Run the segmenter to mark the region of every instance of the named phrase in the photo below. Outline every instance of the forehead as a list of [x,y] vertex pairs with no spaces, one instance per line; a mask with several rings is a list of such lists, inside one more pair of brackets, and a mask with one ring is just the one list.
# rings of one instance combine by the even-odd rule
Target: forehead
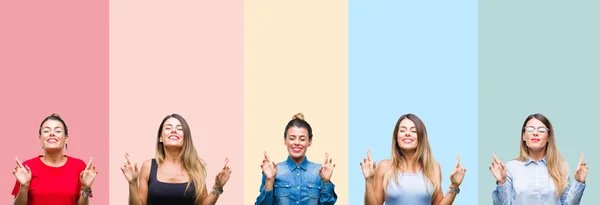
[[168,119],[167,119],[164,124],[166,127],[167,125],[176,126],[181,125],[181,122],[177,119],[173,117],[172,117]]
[[541,121],[535,118],[533,118],[529,120],[526,124],[526,126],[532,126],[536,127],[545,126]]
[[57,120],[48,120],[44,122],[42,126],[44,128],[63,128],[63,124],[59,121]]
[[300,128],[295,126],[291,126],[287,131],[287,135],[290,136],[292,135],[297,136],[308,136],[308,130],[305,128]]
[[407,118],[403,119],[400,123],[400,127],[405,127],[410,128],[415,127],[415,125],[413,121]]

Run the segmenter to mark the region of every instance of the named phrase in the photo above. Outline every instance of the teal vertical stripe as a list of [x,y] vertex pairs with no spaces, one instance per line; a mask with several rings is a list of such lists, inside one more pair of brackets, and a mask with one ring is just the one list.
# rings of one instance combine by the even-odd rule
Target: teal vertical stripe
[[479,138],[479,204],[492,204],[491,194],[495,187],[495,181],[488,168],[492,161],[490,156],[494,151],[503,162],[507,162],[519,155],[520,131],[523,122],[528,115],[538,112],[547,116],[553,124],[559,149],[570,166],[572,179],[580,153],[584,153],[591,167],[587,180],[587,185],[581,204],[595,204],[600,198],[600,189],[595,185],[600,184],[600,173],[594,164],[600,164],[600,152],[596,146],[600,134],[594,131],[598,124],[600,98],[598,93],[600,72],[600,27],[598,26],[600,1],[576,1],[560,2],[538,1],[480,1],[479,8]]

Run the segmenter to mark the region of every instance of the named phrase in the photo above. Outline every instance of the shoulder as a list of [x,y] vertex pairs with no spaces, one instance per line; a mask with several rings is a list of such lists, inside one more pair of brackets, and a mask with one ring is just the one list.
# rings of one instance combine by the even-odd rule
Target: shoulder
[[378,167],[381,168],[385,169],[386,168],[390,166],[391,162],[391,160],[387,159],[383,159],[385,160],[381,160],[379,163]]
[[141,168],[144,169],[144,168],[146,169],[150,169],[152,164],[152,161],[155,159],[149,159],[147,160],[146,160],[142,163]]
[[81,159],[68,156],[66,157],[68,158],[67,163],[69,163],[79,168],[84,168],[88,165],[85,164],[87,163],[82,160]]
[[21,163],[24,165],[30,165],[34,164],[33,165],[41,163],[41,161],[40,156],[32,158],[26,160]]

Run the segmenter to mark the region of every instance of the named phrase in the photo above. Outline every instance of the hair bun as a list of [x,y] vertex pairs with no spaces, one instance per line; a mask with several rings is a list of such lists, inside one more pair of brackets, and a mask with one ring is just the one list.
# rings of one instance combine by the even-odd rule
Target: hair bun
[[293,120],[297,119],[302,120],[304,120],[304,115],[301,113],[297,113],[299,114],[294,115],[292,119]]
[[50,116],[58,118],[60,118],[60,115],[56,113],[52,113]]

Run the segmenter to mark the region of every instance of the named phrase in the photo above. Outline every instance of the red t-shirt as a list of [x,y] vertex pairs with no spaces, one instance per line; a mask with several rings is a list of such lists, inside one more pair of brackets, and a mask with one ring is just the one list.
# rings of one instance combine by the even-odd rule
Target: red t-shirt
[[[27,165],[31,169],[32,175],[28,193],[28,205],[76,205],[80,195],[81,185],[79,178],[81,172],[85,169],[86,165],[82,160],[67,156],[68,159],[64,165],[60,167],[53,167],[43,164],[40,156],[23,162],[23,166]],[[20,184],[17,180],[11,195],[16,196],[18,195],[20,188]]]

